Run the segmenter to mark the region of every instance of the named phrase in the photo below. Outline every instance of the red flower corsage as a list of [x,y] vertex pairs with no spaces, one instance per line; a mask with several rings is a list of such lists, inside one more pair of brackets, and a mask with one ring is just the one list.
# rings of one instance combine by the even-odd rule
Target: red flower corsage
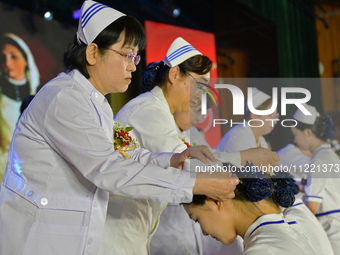
[[179,137],[187,147],[188,149],[190,146],[190,144],[189,143],[185,141],[185,137],[180,137],[179,135]]
[[113,130],[114,128],[114,149],[119,150],[120,153],[124,156],[128,158],[132,157],[124,151],[127,151],[132,150],[138,148],[139,146],[137,142],[137,139],[132,139],[129,133],[133,128],[134,127],[124,127],[121,122],[119,122],[114,125]]

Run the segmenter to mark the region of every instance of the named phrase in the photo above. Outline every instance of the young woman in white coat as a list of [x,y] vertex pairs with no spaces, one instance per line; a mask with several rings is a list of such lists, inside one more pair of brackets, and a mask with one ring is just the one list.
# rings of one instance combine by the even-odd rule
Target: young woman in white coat
[[[124,158],[113,146],[113,114],[105,95],[109,93],[125,92],[131,81],[131,75],[135,70],[140,58],[137,54],[145,45],[145,32],[138,21],[102,4],[92,1],[85,1],[82,8],[77,35],[65,51],[64,62],[68,72],[59,75],[40,90],[21,117],[15,130],[9,151],[8,164],[1,184],[0,197],[0,254],[18,255],[23,254],[69,254],[76,255],[85,254],[94,255],[98,253],[99,246],[106,215],[109,193],[140,198],[156,199],[161,202],[173,202],[192,201],[192,192],[209,193],[223,199],[232,196],[237,182],[236,178],[218,179],[198,178],[194,175],[170,166],[178,167],[191,153],[203,158],[208,152],[201,149],[187,151],[181,154],[152,153],[144,149],[130,150],[131,159]],[[227,195],[220,193],[216,186],[226,191]]]
[[194,195],[193,202],[184,206],[190,218],[200,224],[204,235],[208,235],[226,245],[233,243],[237,236],[241,236],[244,240],[244,248],[243,255],[273,255],[297,254],[306,255],[317,254],[308,239],[303,233],[300,228],[296,227],[299,223],[293,218],[284,217],[279,206],[288,207],[292,205],[294,201],[294,190],[299,190],[293,180],[274,175],[270,176],[260,172],[242,171],[237,174],[240,180],[235,191],[235,198],[224,201],[220,201],[201,195]]
[[290,218],[294,217],[298,224],[294,224],[291,226],[298,228],[308,239],[311,243],[312,246],[318,255],[334,255],[333,250],[331,244],[323,227],[316,217],[313,214],[304,203],[302,199],[297,196],[299,194],[296,194],[294,203],[291,207],[285,208],[282,211],[285,217]]
[[339,174],[340,170],[340,159],[331,148],[330,144],[327,143],[327,139],[334,139],[337,135],[337,131],[332,120],[329,116],[323,117],[316,111],[315,107],[308,105],[304,105],[311,115],[305,115],[298,109],[293,118],[298,121],[297,127],[291,127],[294,137],[294,141],[299,147],[312,153],[312,157],[309,163],[309,167],[303,166],[308,173],[307,184],[304,189],[306,194],[306,204],[311,211],[318,219],[324,228],[326,232],[333,249],[334,254],[340,254],[340,198],[339,194],[340,178]]
[[[274,128],[276,121],[265,121],[265,119],[276,119],[278,116],[277,111],[269,116],[262,116],[256,115],[250,112],[246,105],[246,112],[244,120],[244,124],[239,124],[231,128],[222,138],[218,145],[216,146],[216,150],[226,152],[235,152],[251,148],[268,148],[267,142],[263,136],[269,134]],[[272,103],[271,97],[267,94],[255,88],[254,87],[252,96],[253,101],[253,105],[255,109],[262,110],[266,110],[270,108]],[[219,249],[227,253],[229,252],[236,255],[242,254],[243,248],[242,239],[238,236],[234,243],[230,246],[226,247],[220,247]],[[252,127],[247,124],[249,120],[253,120],[256,119],[263,121],[263,125],[258,128],[259,122],[257,121],[251,124],[257,127]],[[218,244],[215,247],[215,248],[222,245]]]
[[[163,61],[149,64],[143,78],[143,85],[146,92],[126,104],[115,116],[115,120],[134,127],[132,133],[138,140],[141,146],[154,151],[180,152],[188,148],[178,136],[173,115],[175,111],[188,111],[191,105],[195,105],[201,94],[197,83],[193,82],[192,77],[206,83],[210,77],[211,61],[182,38],[177,38],[170,47]],[[149,250],[149,243],[157,228],[160,216],[165,218],[163,227],[155,242],[152,241],[151,253],[157,254],[198,254],[202,251],[196,247],[200,247],[198,234],[193,227],[183,229],[181,222],[187,221],[187,217],[182,207],[174,204],[166,210],[167,214],[163,217],[161,213],[167,205],[147,200],[135,200],[119,197],[112,197],[109,204],[108,219],[103,232],[113,232],[115,224],[123,222],[115,215],[110,213],[110,207],[121,210],[121,217],[125,218],[129,223],[124,225],[124,232],[129,234],[116,233],[114,240],[101,240],[107,248],[102,254],[115,250],[119,243],[127,239],[134,241],[135,229],[130,228],[137,219],[144,219],[151,215],[153,220],[143,220],[145,232],[143,238],[138,239],[136,248],[141,247],[138,254],[146,254]],[[257,158],[267,163],[278,164],[278,158],[269,152],[257,153],[253,151],[230,154],[229,158],[241,165],[241,155],[243,161]]]
[[[276,111],[270,115],[256,115],[249,111],[248,107],[246,107],[246,112],[244,120],[244,124],[239,124],[231,128],[223,137],[219,143],[215,148],[220,151],[233,152],[244,150],[246,149],[259,147],[268,148],[268,144],[263,136],[269,134],[274,128],[277,122],[278,121],[264,121],[267,119],[277,119],[279,115]],[[266,110],[270,108],[272,104],[271,97],[267,94],[253,87],[253,106],[258,110]],[[248,121],[254,120],[252,126],[248,125]],[[262,126],[258,126],[262,123]]]

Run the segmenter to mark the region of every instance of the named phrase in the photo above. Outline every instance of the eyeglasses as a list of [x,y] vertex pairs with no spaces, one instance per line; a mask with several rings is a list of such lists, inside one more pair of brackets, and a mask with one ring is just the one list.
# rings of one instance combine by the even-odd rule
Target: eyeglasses
[[190,74],[189,74],[194,80],[198,85],[197,87],[198,89],[202,89],[206,87],[207,86],[209,86],[209,84],[198,81],[197,79]]
[[141,59],[140,55],[137,55],[132,52],[125,53],[120,51],[119,51],[109,48],[109,50],[111,50],[118,54],[122,55],[120,56],[125,56],[127,61],[129,62],[127,63],[133,62],[137,66],[139,63]]

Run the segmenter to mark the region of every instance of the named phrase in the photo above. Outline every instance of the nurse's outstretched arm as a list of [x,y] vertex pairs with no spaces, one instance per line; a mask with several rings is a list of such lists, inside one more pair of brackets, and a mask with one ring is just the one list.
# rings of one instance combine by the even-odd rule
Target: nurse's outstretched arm
[[[235,174],[231,176],[230,173],[220,173],[216,172],[212,173],[208,173],[197,173],[194,187],[193,188],[193,194],[203,194],[207,196],[220,201],[232,198],[235,196],[234,191],[239,181]],[[210,151],[208,146],[199,146],[191,147],[187,149],[181,153],[177,153],[173,155],[170,161],[171,166],[176,167],[182,169],[183,167],[184,160],[189,158],[195,158],[206,164],[210,161],[217,162],[217,161],[212,152]]]
[[170,165],[173,167],[180,168],[178,169],[183,169],[184,160],[186,159],[193,158],[199,159],[202,163],[208,164],[209,160],[215,162],[217,162],[217,160],[209,149],[208,146],[202,145],[203,146],[199,146],[191,147],[185,150],[181,153],[176,153],[171,157],[170,161]]
[[236,197],[234,191],[239,181],[235,174],[230,176],[230,173],[216,172],[212,174],[210,173],[197,173],[195,185],[193,189],[193,194],[203,194],[213,199],[221,201]]
[[240,152],[241,156],[241,165],[245,165],[247,162],[252,162],[256,166],[269,166],[267,165],[277,166],[279,165],[280,157],[280,156],[276,154],[276,152],[271,151],[265,148],[252,148]]

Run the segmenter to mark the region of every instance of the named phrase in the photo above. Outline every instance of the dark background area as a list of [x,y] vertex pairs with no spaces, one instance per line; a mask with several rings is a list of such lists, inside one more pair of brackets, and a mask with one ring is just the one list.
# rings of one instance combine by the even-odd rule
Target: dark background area
[[[324,12],[323,5],[332,5],[340,8],[340,0],[128,0],[124,1],[118,0],[100,0],[100,2],[119,10],[128,15],[136,17],[143,25],[145,20],[149,20],[214,33],[216,38],[216,43],[219,77],[225,77],[231,73],[226,72],[238,64],[231,54],[226,53],[228,49],[240,49],[247,53],[247,72],[245,77],[261,78],[280,77],[319,77],[318,63],[317,40],[315,25],[315,20],[321,20],[326,28],[328,24],[320,15],[316,15],[315,10]],[[23,14],[17,13],[24,21],[28,29],[33,36],[41,30],[35,23],[31,13],[43,16],[46,11],[52,11],[55,18],[51,22],[55,22],[69,30],[76,32],[78,21],[72,18],[73,12],[81,7],[83,0],[1,0],[7,7],[9,11],[19,9],[23,10]],[[143,51],[141,51],[142,61],[127,92],[131,99],[141,93],[140,81],[146,65]],[[310,103],[316,105],[318,109],[322,109],[322,104],[320,86],[316,85],[312,87],[309,84],[309,89],[312,93],[313,97]],[[279,140],[275,149],[281,148],[287,141],[290,134],[285,131],[283,136],[277,137],[279,133],[284,131],[277,128],[268,139]],[[172,14],[175,8],[180,8],[180,15],[176,17]],[[291,114],[296,109],[290,109]],[[228,130],[224,129],[223,134]]]

